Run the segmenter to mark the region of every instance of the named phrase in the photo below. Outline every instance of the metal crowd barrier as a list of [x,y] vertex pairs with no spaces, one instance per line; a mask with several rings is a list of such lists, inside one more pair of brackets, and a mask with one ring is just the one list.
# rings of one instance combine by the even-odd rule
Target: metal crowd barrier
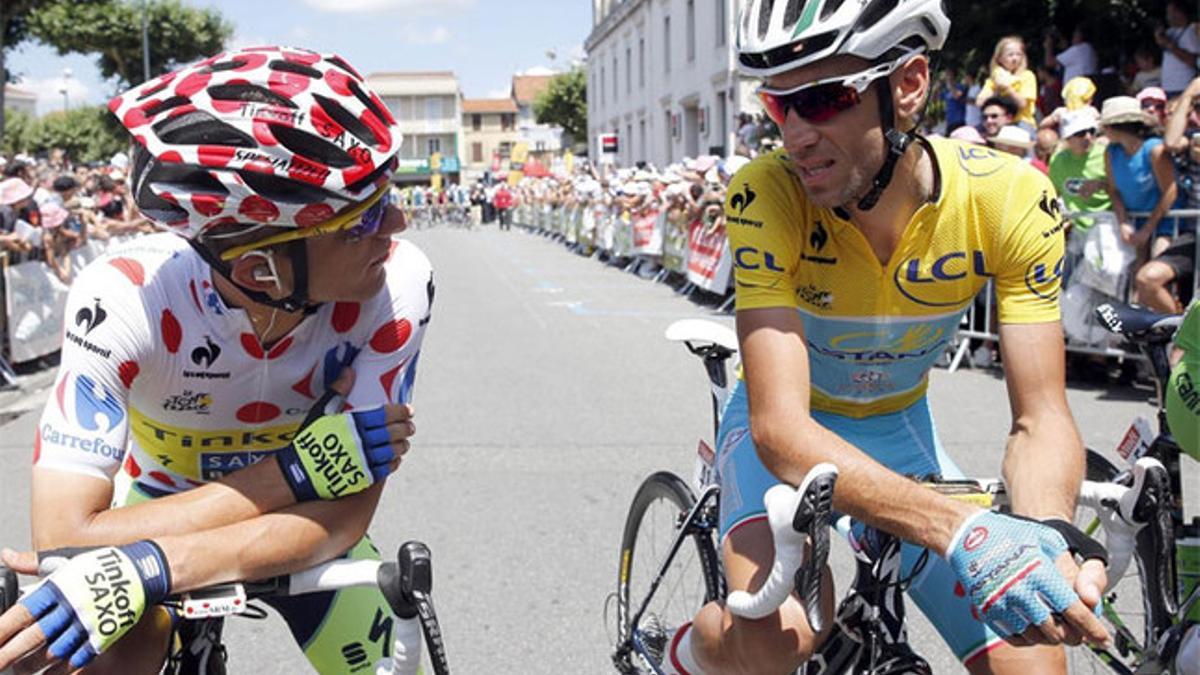
[[[998,327],[995,323],[993,283],[989,281],[964,316],[957,336],[948,370],[952,373],[960,366],[969,349],[972,340],[999,343]],[[1129,359],[1144,360],[1144,356],[1136,351],[1132,352],[1111,346],[1099,346],[1084,344],[1068,339],[1065,344],[1067,352],[1112,357],[1122,360]],[[1174,218],[1175,231],[1173,237],[1180,235],[1182,220],[1200,218],[1200,209],[1172,209],[1163,218]],[[1116,213],[1110,210],[1102,211],[1063,213],[1064,218],[1071,220],[1086,218],[1116,220]],[[1133,279],[1137,268],[1132,266],[1126,273],[1119,300],[1130,303],[1134,290]],[[1193,278],[1193,298],[1200,297],[1200,256],[1196,256]],[[1082,251],[1073,251],[1069,240],[1066,255],[1076,257],[1071,262],[1077,265],[1082,258]],[[1142,218],[1150,216],[1150,212],[1128,212],[1130,218]],[[1060,292],[1066,292],[1065,282]]]

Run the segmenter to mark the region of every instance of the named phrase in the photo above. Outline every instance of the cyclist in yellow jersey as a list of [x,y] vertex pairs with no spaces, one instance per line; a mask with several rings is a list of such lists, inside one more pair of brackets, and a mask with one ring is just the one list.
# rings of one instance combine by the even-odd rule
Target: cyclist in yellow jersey
[[[717,440],[723,560],[730,590],[757,590],[773,561],[772,540],[762,505],[763,493],[778,481],[798,485],[811,467],[826,461],[839,467],[834,508],[906,541],[901,575],[910,574],[922,548],[932,553],[909,593],[971,673],[1066,672],[1062,645],[1108,639],[1092,611],[1106,582],[1102,560],[1076,561],[1072,553],[1087,547],[1070,523],[1084,468],[1083,446],[1064,396],[1064,349],[1057,305],[1064,236],[1053,186],[1031,166],[982,147],[920,137],[914,131],[930,89],[929,53],[941,48],[951,27],[941,1],[748,0],[737,28],[741,71],[764,79],[759,98],[782,131],[784,149],[757,159],[732,178],[726,205],[730,249],[734,255],[738,330],[744,374],[726,406]],[[1012,416],[1003,471],[1019,520],[950,500],[911,482],[903,474],[958,473],[938,442],[925,396],[928,370],[945,350],[966,308],[990,279],[998,296],[1001,343]],[[735,617],[722,603],[709,603],[688,625],[664,627],[663,670],[682,673],[793,672],[826,637],[813,635],[799,602],[792,597],[777,613],[759,621]]]

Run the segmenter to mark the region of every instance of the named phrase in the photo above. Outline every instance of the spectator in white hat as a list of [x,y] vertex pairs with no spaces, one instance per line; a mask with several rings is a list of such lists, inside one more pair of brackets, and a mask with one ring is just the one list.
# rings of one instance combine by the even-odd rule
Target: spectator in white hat
[[38,218],[32,216],[36,211],[32,198],[34,191],[33,187],[20,178],[13,177],[0,181],[0,249],[15,252],[23,252],[31,250],[32,246],[18,233],[20,223],[27,223]]
[[997,134],[988,139],[991,146],[996,149],[1005,152],[1024,158],[1033,146],[1034,142],[1029,132],[1025,129],[1016,125],[1006,125],[1000,129]]
[[[1065,112],[1061,127],[1064,147],[1052,156],[1049,163],[1049,176],[1069,212],[1094,212],[1111,210],[1111,200],[1106,190],[1105,149],[1106,143],[1096,137],[1098,129],[1097,121],[1087,110]],[[1073,230],[1086,231],[1094,222],[1093,218],[1082,217],[1073,220]]]

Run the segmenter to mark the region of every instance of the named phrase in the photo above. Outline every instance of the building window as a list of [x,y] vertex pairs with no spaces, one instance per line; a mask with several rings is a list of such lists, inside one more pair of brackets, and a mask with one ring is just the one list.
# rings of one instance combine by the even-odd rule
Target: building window
[[535,146],[535,152],[541,153],[547,151],[547,146],[545,141],[536,141]]
[[689,63],[694,61],[696,53],[695,26],[695,0],[688,0],[686,7],[686,51],[687,59]]
[[632,84],[633,80],[632,75],[632,47],[626,47],[626,71],[627,93],[632,93]]
[[483,160],[483,144],[480,142],[473,142],[472,145],[471,155],[473,163],[481,163]]
[[634,156],[633,139],[633,128],[632,123],[628,123],[626,127],[626,134],[624,143],[627,149],[626,148],[627,163],[630,165],[634,164],[633,154]]
[[664,59],[664,72],[670,73],[671,68],[671,62],[670,58],[671,52],[671,28],[670,15],[664,17],[663,29]]
[[509,131],[515,128],[515,115],[511,113],[501,113],[501,125],[502,131]]
[[605,71],[602,65],[600,68],[600,98],[601,104],[606,104],[606,76]]
[[512,149],[513,143],[509,141],[504,141],[499,144],[499,154],[501,158],[506,159],[510,157]]
[[639,59],[639,87],[645,87],[645,41],[644,37],[639,37],[639,47],[638,51]]
[[435,153],[441,153],[441,138],[435,137],[431,137],[427,139],[427,153],[430,157]]
[[726,45],[727,39],[727,0],[717,0],[715,4],[716,6],[716,46],[721,47]]
[[472,114],[471,126],[473,131],[480,131],[482,126],[482,116],[479,114]]
[[617,103],[617,94],[619,90],[618,83],[618,58],[615,54],[612,61],[612,87],[614,103]]

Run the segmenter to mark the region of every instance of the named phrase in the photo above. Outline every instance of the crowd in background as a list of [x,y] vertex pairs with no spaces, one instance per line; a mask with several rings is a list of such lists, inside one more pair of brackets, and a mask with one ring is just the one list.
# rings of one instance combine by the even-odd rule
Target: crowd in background
[[151,223],[139,215],[128,196],[125,175],[129,159],[123,153],[114,156],[106,165],[74,165],[62,151],[56,151],[45,157],[36,159],[28,156],[0,157],[0,250],[6,254],[9,263],[37,260],[44,262],[63,284],[69,284],[77,270],[73,270],[70,252],[86,245],[89,239],[105,240],[118,235],[152,231]]

